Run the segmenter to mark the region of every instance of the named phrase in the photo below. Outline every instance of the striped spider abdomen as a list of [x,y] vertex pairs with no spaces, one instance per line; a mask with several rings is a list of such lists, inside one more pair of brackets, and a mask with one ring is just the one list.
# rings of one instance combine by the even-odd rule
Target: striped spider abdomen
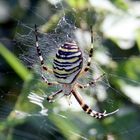
[[79,48],[75,42],[69,43],[70,42],[66,42],[63,46],[59,47],[59,48],[54,59],[53,66],[53,71],[56,78],[57,82],[64,84],[69,84],[73,83],[80,72],[82,68],[83,64],[83,59],[81,50]]

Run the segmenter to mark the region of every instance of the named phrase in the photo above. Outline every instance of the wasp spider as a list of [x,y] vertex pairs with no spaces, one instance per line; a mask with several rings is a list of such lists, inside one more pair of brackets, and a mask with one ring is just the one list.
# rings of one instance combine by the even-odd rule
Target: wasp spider
[[83,89],[96,84],[97,80],[98,80],[105,75],[104,74],[100,76],[96,79],[85,85],[82,85],[76,82],[76,79],[80,77],[80,76],[84,76],[88,71],[90,67],[91,63],[91,59],[93,54],[93,34],[91,29],[91,46],[87,63],[85,67],[83,67],[83,58],[82,53],[80,49],[74,41],[69,42],[65,42],[64,45],[60,46],[53,61],[53,69],[48,68],[44,63],[44,60],[42,56],[41,51],[39,47],[38,38],[38,34],[37,27],[35,24],[35,35],[36,41],[35,45],[40,62],[41,66],[41,69],[49,72],[50,73],[54,74],[55,78],[56,78],[56,82],[50,83],[45,76],[44,77],[42,73],[42,78],[45,83],[47,83],[47,85],[54,85],[61,84],[63,88],[54,93],[47,97],[48,102],[52,102],[55,97],[59,94],[62,93],[67,96],[71,95],[72,94],[76,99],[84,111],[91,116],[96,118],[99,119],[113,114],[117,112],[119,110],[118,109],[110,113],[106,113],[106,111],[102,112],[104,113],[96,112],[96,111],[91,109],[85,102],[82,96],[77,92],[77,88],[79,88]]

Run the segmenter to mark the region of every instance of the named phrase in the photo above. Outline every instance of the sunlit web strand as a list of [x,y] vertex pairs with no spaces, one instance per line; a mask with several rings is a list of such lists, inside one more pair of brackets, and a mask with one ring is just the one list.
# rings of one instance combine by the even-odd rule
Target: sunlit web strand
[[127,81],[130,81],[136,84],[140,85],[140,82],[138,82],[135,80],[122,76],[121,76],[114,74],[108,74],[109,76],[114,77],[121,79],[123,79]]

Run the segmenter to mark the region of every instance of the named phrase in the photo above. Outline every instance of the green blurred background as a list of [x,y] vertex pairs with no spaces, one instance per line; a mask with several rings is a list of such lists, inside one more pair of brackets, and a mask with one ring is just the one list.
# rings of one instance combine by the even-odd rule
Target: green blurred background
[[[30,0],[9,0],[5,1],[0,0],[0,140],[81,140],[140,140],[140,59],[139,55],[140,49],[140,1],[124,0],[97,0],[99,1],[91,0],[42,0],[38,1]],[[81,91],[82,95],[86,93],[87,100],[91,101],[92,107],[102,111],[105,109],[109,112],[118,108],[120,109],[118,113],[102,120],[97,120],[84,113],[81,109],[73,110],[73,107],[65,107],[64,104],[57,102],[50,104],[46,102],[43,104],[48,110],[48,116],[39,115],[40,107],[29,102],[28,95],[31,91],[38,93],[45,93],[51,90],[46,85],[41,82],[38,75],[34,73],[31,69],[27,69],[27,65],[19,58],[20,52],[19,47],[22,51],[22,46],[18,47],[15,37],[17,33],[17,27],[21,30],[22,26],[18,27],[18,25],[24,24],[33,29],[35,23],[38,25],[41,32],[50,32],[58,26],[58,22],[62,17],[66,17],[72,26],[78,27],[77,30],[79,41],[85,50],[86,39],[90,33],[89,28],[92,24],[94,31],[100,36],[97,39],[101,48],[97,49],[94,54],[94,58],[106,74],[108,82],[104,91],[105,99],[101,99],[102,92],[99,97],[96,90],[94,94],[88,94],[92,90]],[[27,33],[22,32],[23,35]]]

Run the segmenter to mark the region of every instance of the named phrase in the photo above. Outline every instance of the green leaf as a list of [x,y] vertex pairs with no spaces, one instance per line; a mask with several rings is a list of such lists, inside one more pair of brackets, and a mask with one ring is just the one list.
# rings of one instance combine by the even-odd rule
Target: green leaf
[[86,7],[87,1],[85,0],[68,0],[70,1],[66,1],[71,7],[79,9],[82,9]]
[[0,43],[0,53],[2,56],[13,69],[21,78],[21,79],[25,81],[25,80],[29,80],[31,78],[31,74],[30,73],[26,68],[27,67],[23,67],[25,66],[17,59],[15,55],[10,52],[4,45]]
[[49,114],[48,118],[49,116],[49,118],[56,126],[61,132],[66,139],[67,137],[67,140],[78,140],[79,138],[79,136],[78,135],[74,135],[74,132],[78,133],[77,132],[80,134],[80,133],[76,126],[74,125],[76,124],[72,124],[72,122],[68,120],[66,120],[60,117],[53,115]]
[[128,8],[128,4],[124,1],[126,0],[111,0],[116,6],[124,10],[127,10]]

